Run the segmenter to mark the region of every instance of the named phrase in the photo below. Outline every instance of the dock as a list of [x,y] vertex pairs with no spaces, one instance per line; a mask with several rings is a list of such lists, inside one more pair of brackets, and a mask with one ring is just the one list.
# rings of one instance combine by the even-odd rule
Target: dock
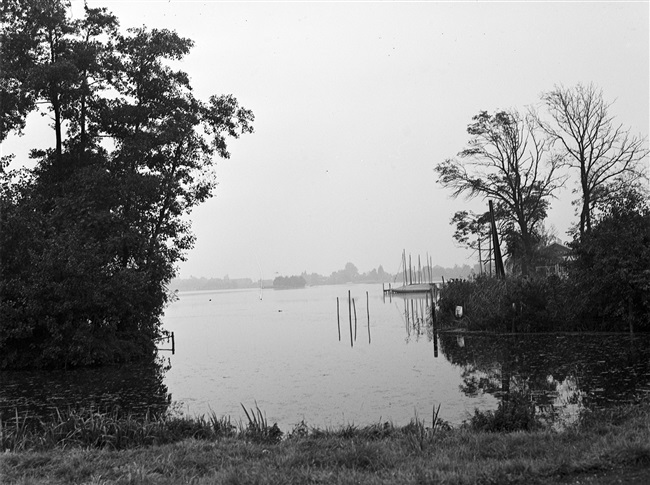
[[422,283],[418,284],[412,284],[394,288],[390,286],[387,288],[384,287],[384,293],[389,292],[393,294],[399,294],[422,293],[429,293],[432,289],[436,290],[437,288],[436,283]]
[[383,294],[390,297],[395,296],[399,296],[418,299],[419,298],[429,297],[429,295],[433,295],[434,301],[437,301],[440,295],[441,283],[437,282],[425,283],[412,284],[395,287],[392,287],[389,283],[388,287],[383,286]]

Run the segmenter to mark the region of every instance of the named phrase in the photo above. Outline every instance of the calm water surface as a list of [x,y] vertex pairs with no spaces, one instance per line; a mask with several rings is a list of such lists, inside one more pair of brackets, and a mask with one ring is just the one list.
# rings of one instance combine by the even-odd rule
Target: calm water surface
[[[212,412],[238,419],[244,415],[240,404],[250,408],[257,404],[270,420],[286,430],[303,420],[312,426],[336,426],[349,423],[361,425],[389,420],[403,425],[416,415],[430,421],[432,406],[441,403],[440,417],[457,424],[468,418],[475,408],[494,409],[502,396],[521,391],[532,397],[544,414],[570,417],[589,407],[634,400],[650,391],[650,335],[566,335],[490,336],[443,334],[435,335],[427,323],[425,300],[383,299],[381,285],[349,285],[275,291],[264,290],[261,301],[259,290],[247,290],[181,293],[180,298],[167,309],[164,328],[175,332],[177,353],[161,352],[161,365],[155,368],[129,367],[49,373],[28,372],[0,373],[0,412],[16,408],[40,411],[68,405],[118,406],[137,411],[149,407],[164,408],[171,402],[181,402],[185,413],[198,414]],[[351,345],[348,305],[348,289],[355,300],[357,318],[356,339],[353,325]],[[337,296],[340,303],[340,341],[337,323]]]

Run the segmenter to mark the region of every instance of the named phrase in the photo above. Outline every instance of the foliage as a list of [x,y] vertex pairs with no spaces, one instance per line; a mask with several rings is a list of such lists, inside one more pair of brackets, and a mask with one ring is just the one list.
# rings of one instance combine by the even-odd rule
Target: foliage
[[459,153],[459,158],[446,160],[435,167],[440,183],[453,191],[454,198],[464,193],[469,197],[493,198],[508,243],[509,254],[520,263],[522,273],[527,275],[529,259],[535,242],[535,234],[539,225],[546,217],[549,204],[548,200],[563,183],[563,179],[556,174],[562,159],[551,152],[549,142],[538,135],[537,130],[530,118],[522,119],[516,111],[501,111],[491,115],[484,111],[473,117],[473,122],[466,130],[471,137],[467,147]]
[[[471,330],[534,332],[557,330],[570,330],[562,310],[565,306],[564,300],[566,281],[556,276],[545,278],[535,277],[509,276],[505,279],[498,279],[483,274],[471,280],[452,280],[442,288],[439,304],[438,318],[442,325],[461,325]],[[463,306],[463,318],[459,321],[454,317],[456,306]]]
[[248,420],[248,424],[244,431],[245,436],[255,442],[262,443],[274,443],[278,442],[282,439],[283,433],[275,423],[270,427],[265,416],[256,404],[255,410],[251,409],[250,414],[242,404],[242,408]]
[[468,424],[472,429],[477,431],[498,432],[533,431],[540,428],[541,424],[536,417],[535,405],[528,396],[523,393],[511,392],[508,396],[500,401],[497,410],[481,412],[477,408]]
[[[485,260],[489,261],[491,258],[491,234],[490,213],[476,214],[471,211],[463,210],[455,213],[450,222],[455,228],[453,238],[462,246],[479,252],[479,267],[481,272]],[[487,259],[482,255],[485,251],[487,255]]]
[[167,414],[157,415],[148,413],[143,416],[124,414],[117,409],[109,412],[99,412],[93,409],[57,410],[54,415],[48,418],[40,418],[16,415],[11,421],[0,422],[0,444],[3,450],[21,451],[57,447],[105,448],[117,450],[157,444],[172,443],[188,438],[203,439],[215,439],[234,436],[237,428],[232,425],[229,418],[219,417],[213,413],[209,416],[189,417]]
[[581,425],[564,432],[534,431],[530,432],[498,433],[475,432],[465,427],[436,433],[423,449],[414,447],[411,438],[413,430],[384,423],[363,427],[347,426],[339,430],[305,429],[304,422],[299,425],[300,431],[277,443],[255,443],[238,433],[210,438],[187,439],[180,442],[115,451],[60,443],[37,448],[45,451],[0,454],[0,472],[5,483],[51,484],[53,480],[62,483],[101,483],[108,484],[141,483],[171,484],[184,483],[254,483],[275,484],[330,483],[392,484],[435,483],[463,484],[472,483],[528,483],[571,482],[604,473],[604,478],[633,483],[647,481],[650,446],[647,439],[647,430],[650,423],[650,409],[648,403],[618,413],[614,423],[604,414],[597,428]]
[[6,160],[0,168],[0,367],[60,367],[103,364],[151,357],[155,339],[162,335],[160,316],[169,298],[167,287],[175,273],[175,266],[195,241],[185,217],[194,207],[209,198],[216,183],[212,171],[215,157],[229,158],[225,138],[252,132],[253,113],[240,107],[233,96],[211,96],[206,103],[194,98],[187,74],[170,68],[170,62],[183,60],[193,42],[167,30],[139,28],[119,33],[117,19],[103,9],[85,8],[85,17],[77,21],[68,17],[68,3],[59,0],[15,1],[3,13],[1,54],[4,62],[0,85],[10,102],[2,105],[2,135],[24,129],[26,115],[44,105],[53,119],[55,147],[30,153],[37,165],[31,170],[6,172]]
[[432,412],[431,426],[427,428],[425,421],[418,418],[417,414],[408,425],[404,426],[401,431],[405,436],[406,440],[410,443],[414,450],[421,452],[436,443],[439,434],[443,431],[448,431],[452,428],[449,424],[439,417],[441,403],[437,407],[433,405]]
[[604,100],[602,91],[592,84],[586,85],[578,84],[569,89],[561,85],[542,95],[542,101],[549,113],[552,121],[548,122],[536,115],[538,124],[546,133],[552,142],[560,146],[566,155],[567,162],[578,176],[580,199],[576,204],[580,206],[579,233],[581,236],[590,229],[599,204],[611,202],[632,183],[648,176],[643,160],[648,156],[647,139],[632,134],[620,124],[614,122],[614,118],[610,113],[611,104]]
[[273,282],[273,288],[304,288],[306,285],[306,280],[301,276],[297,276],[293,276],[287,277],[280,276],[275,278]]
[[569,268],[569,278],[574,285],[575,303],[582,320],[589,321],[596,329],[624,331],[631,330],[650,331],[650,207],[647,201],[647,195],[632,188],[602,208],[602,214],[590,231],[575,240],[573,244],[574,258]]
[[[510,275],[503,282],[483,275],[469,281],[452,281],[443,288],[441,294],[439,320],[446,325],[455,324],[454,313],[456,306],[464,306],[463,325],[472,330],[515,331],[650,331],[650,208],[647,202],[647,192],[631,185],[626,192],[619,192],[619,197],[599,206],[600,216],[595,219],[591,230],[573,240],[566,277],[552,276],[521,277]],[[537,260],[544,263],[544,248],[538,250]]]

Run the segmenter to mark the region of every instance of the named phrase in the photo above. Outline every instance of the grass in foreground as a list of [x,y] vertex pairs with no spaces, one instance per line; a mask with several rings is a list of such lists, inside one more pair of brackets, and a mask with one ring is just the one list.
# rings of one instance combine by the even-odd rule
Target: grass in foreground
[[[574,427],[558,433],[545,430],[498,433],[474,430],[469,425],[452,429],[439,420],[434,409],[432,427],[417,418],[403,428],[386,423],[363,427],[350,425],[336,429],[313,429],[301,423],[283,437],[277,426],[270,426],[259,409],[246,411],[248,422],[233,426],[228,419],[169,417],[140,422],[141,434],[149,437],[140,444],[109,437],[109,426],[101,433],[97,432],[102,417],[96,416],[84,425],[93,431],[88,436],[105,434],[105,438],[83,442],[80,430],[54,443],[53,432],[39,442],[36,434],[28,436],[28,426],[22,422],[23,441],[15,441],[15,449],[0,455],[0,481],[4,484],[181,484],[254,484],[332,483],[403,484],[445,483],[456,484],[483,483],[556,483],[559,479],[570,483],[572,475],[624,467],[650,467],[650,402],[591,414]],[[155,432],[146,426],[175,429],[185,426],[187,432]],[[122,424],[124,434],[135,433],[136,424]],[[5,441],[12,428],[4,423],[1,438]]]

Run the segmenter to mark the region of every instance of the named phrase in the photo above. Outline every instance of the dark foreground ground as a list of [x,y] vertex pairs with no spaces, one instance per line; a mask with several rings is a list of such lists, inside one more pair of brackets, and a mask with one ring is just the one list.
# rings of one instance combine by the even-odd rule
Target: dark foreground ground
[[417,420],[402,428],[386,423],[361,428],[349,426],[334,430],[311,429],[303,424],[280,437],[277,431],[255,416],[224,433],[224,421],[211,423],[222,433],[210,435],[196,427],[186,426],[196,437],[165,444],[155,444],[169,436],[149,434],[154,440],[145,445],[106,436],[113,432],[126,434],[129,426],[114,429],[98,422],[66,428],[68,438],[51,440],[55,433],[45,430],[39,446],[38,436],[25,433],[22,440],[7,441],[11,428],[3,427],[5,443],[12,445],[14,450],[0,453],[0,484],[289,484],[317,483],[330,484],[505,484],[509,483],[532,484],[650,484],[650,403],[643,403],[594,414],[580,424],[560,432],[546,430],[499,433],[473,430],[469,427],[451,428],[439,423],[433,427]]

